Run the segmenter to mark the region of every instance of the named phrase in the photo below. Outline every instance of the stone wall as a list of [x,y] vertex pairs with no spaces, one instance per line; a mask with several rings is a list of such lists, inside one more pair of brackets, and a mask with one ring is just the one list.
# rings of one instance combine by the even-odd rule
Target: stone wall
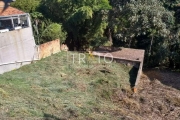
[[56,39],[58,40],[55,40],[42,44],[38,46],[39,50],[39,59],[45,58],[52,55],[53,54],[60,52],[60,40]]

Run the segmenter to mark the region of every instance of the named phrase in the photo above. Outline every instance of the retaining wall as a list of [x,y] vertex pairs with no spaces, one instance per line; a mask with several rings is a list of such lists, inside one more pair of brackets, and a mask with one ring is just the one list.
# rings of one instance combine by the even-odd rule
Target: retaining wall
[[[103,57],[109,58],[111,60],[115,61],[119,63],[123,63],[124,64],[133,66],[132,70],[133,68],[137,69],[137,77],[135,79],[135,83],[133,83],[131,87],[137,87],[142,73],[143,63],[144,59],[144,55],[145,51],[143,50],[136,49],[124,48],[118,49],[120,48],[113,48],[113,51],[112,48],[106,47],[102,47],[101,49],[97,49],[100,51],[95,51],[94,50],[93,55]],[[110,49],[112,50],[109,50]]]
[[45,58],[52,55],[53,54],[60,52],[60,40],[56,39],[58,40],[55,40],[42,44],[38,46],[39,55],[39,59]]

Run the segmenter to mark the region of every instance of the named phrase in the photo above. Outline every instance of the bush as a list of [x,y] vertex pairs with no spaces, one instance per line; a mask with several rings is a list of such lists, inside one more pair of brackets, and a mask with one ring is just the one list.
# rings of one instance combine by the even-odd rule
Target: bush
[[39,41],[43,42],[47,42],[52,40],[59,39],[60,38],[62,42],[65,41],[66,36],[66,32],[63,32],[62,27],[62,25],[55,23],[53,23],[48,26],[47,27],[42,33],[40,38],[41,40]]

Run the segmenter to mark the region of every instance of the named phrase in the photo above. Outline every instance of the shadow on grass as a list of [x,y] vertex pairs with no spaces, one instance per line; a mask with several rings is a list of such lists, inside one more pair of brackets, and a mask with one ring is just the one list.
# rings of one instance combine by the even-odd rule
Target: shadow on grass
[[172,87],[178,90],[180,90],[180,73],[178,72],[173,72],[169,70],[165,70],[151,69],[145,69],[147,70],[143,70],[144,73],[151,81],[156,80],[160,81],[161,83],[167,86]]
[[138,72],[138,67],[137,69],[134,65],[131,70],[129,72],[130,79],[129,80],[131,87],[134,87],[135,85]]
[[63,119],[50,114],[44,113],[44,120],[65,120],[67,119]]

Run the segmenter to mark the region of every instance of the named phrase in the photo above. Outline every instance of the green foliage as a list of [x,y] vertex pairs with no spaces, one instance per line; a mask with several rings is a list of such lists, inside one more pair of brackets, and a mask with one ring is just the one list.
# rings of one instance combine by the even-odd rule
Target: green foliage
[[33,29],[34,35],[36,42],[36,44],[41,44],[52,40],[59,39],[62,41],[60,42],[64,42],[66,38],[66,32],[64,32],[64,31],[61,24],[54,23],[49,19],[45,19],[43,15],[41,15],[43,14],[39,12],[35,12],[31,14],[32,18]]
[[60,1],[56,0],[52,1],[42,0],[43,11],[45,8],[48,9],[43,12],[47,17],[51,17],[53,21],[58,22],[56,21],[63,23],[63,25],[68,34],[71,34],[70,39],[71,40],[68,41],[73,40],[73,46],[79,49],[83,48],[83,46],[89,46],[83,44],[88,44],[97,36],[103,36],[104,30],[106,28],[105,24],[107,24],[107,19],[106,21],[108,10],[112,8],[111,7],[108,0],[104,0],[94,1],[88,0],[68,1],[62,0]]
[[36,11],[37,7],[38,7],[41,0],[17,0],[11,4],[12,6],[17,8],[28,13],[31,13]]
[[170,9],[168,10],[173,10],[176,5],[180,3],[180,0],[159,0],[163,2],[165,8]]
[[173,14],[164,9],[161,2],[157,1],[159,0],[152,1],[144,0],[146,1],[137,0],[139,1],[134,1],[126,4],[122,10],[119,10],[118,15],[118,16],[114,18],[114,24],[116,24],[115,31],[117,31],[117,37],[118,37],[125,41],[129,38],[136,36],[138,36],[142,34],[147,35],[153,36],[156,34],[160,36],[168,36],[170,32],[169,31],[168,27],[172,27],[169,25],[173,24]]
[[[80,23],[85,21],[87,19],[91,19],[93,14],[93,13],[92,9],[88,6],[84,6],[76,10],[74,14],[71,15],[69,19],[69,23],[76,24],[80,24]],[[82,19],[79,19],[80,18]]]
[[90,47],[92,48],[94,47],[105,46],[109,46],[109,43],[107,38],[105,37],[96,37],[98,38],[94,38],[90,43]]
[[72,51],[75,47],[78,51],[89,47],[93,47],[103,45],[112,45],[112,37],[114,42],[114,46],[132,47],[146,50],[146,55],[145,62],[147,66],[169,65],[175,67],[180,67],[179,63],[180,53],[180,37],[179,33],[180,25],[180,4],[179,6],[180,0],[92,0],[25,0],[18,0],[11,5],[27,12],[31,13],[34,35],[35,35],[36,43],[39,44],[53,39],[60,38],[62,42],[66,42]]
[[35,20],[41,18],[43,18],[43,14],[39,12],[35,11],[36,12],[31,13],[31,17]]
[[62,32],[62,25],[55,23],[53,23],[48,26],[46,28],[42,33],[41,35],[41,39],[44,41],[49,41],[53,40],[61,38],[59,39],[63,42],[65,40],[66,34],[65,32]]
[[62,29],[62,25],[56,23],[52,23],[50,19],[46,19],[43,14],[39,11],[37,10],[39,9],[41,0],[17,0],[16,2],[12,3],[12,6],[24,11],[30,13],[32,20],[33,30],[35,38],[37,44],[39,44],[56,39],[58,39],[60,38],[62,42],[65,40],[66,34]]
[[[123,43],[122,46],[139,48],[147,50],[146,51],[146,53],[145,62],[147,66],[152,66],[167,65],[171,62],[169,61],[175,61],[172,63],[176,65],[175,60],[180,54],[176,52],[175,51],[179,48],[177,48],[173,50],[170,48],[176,44],[180,44],[177,41],[179,38],[177,34],[177,27],[178,29],[176,22],[177,18],[175,18],[174,13],[175,13],[172,8],[176,3],[177,5],[177,1],[170,2],[168,3],[162,0],[155,0],[151,1],[147,0],[131,0],[128,2],[113,0],[111,0],[111,4],[113,5],[113,11],[111,11],[109,15],[110,15],[109,20],[110,22],[109,27],[113,29],[114,36],[115,40],[120,42]],[[175,53],[176,53],[175,57],[171,58],[172,51],[174,56],[174,51]]]

